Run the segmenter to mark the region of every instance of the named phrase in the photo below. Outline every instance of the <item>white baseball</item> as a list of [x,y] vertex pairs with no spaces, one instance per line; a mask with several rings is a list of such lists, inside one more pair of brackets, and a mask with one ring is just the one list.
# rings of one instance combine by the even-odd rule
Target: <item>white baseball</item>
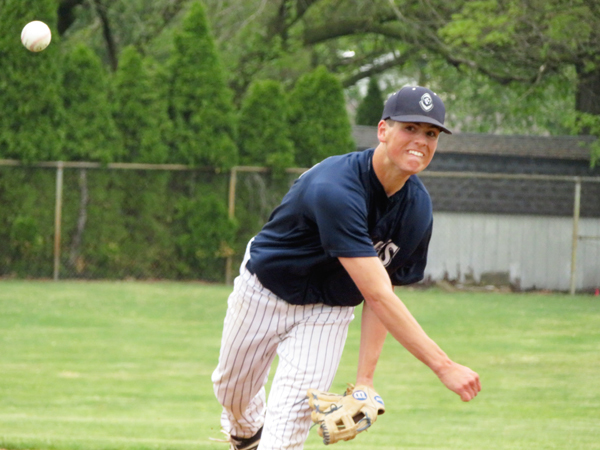
[[27,49],[33,52],[39,52],[45,49],[50,44],[51,38],[51,30],[46,24],[40,21],[32,21],[23,28],[21,35],[21,41]]

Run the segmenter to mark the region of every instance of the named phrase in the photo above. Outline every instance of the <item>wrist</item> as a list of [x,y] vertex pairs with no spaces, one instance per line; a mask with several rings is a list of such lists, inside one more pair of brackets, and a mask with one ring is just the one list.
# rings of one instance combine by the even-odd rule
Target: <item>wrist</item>
[[448,371],[452,368],[454,364],[452,360],[451,360],[446,356],[440,359],[433,362],[429,365],[430,369],[439,377],[441,377]]
[[355,386],[359,386],[359,385],[371,387],[371,389],[374,385],[373,381],[373,377],[357,376]]

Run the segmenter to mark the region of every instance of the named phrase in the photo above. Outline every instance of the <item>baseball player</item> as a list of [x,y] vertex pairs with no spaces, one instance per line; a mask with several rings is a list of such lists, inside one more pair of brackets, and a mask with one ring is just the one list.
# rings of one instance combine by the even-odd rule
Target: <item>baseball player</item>
[[[212,376],[216,396],[223,408],[221,419],[222,428],[229,436],[230,448],[236,450],[267,450],[302,449],[311,424],[311,412],[307,398],[307,389],[326,390],[331,386],[341,357],[354,307],[363,302],[359,359],[356,384],[371,390],[376,365],[388,332],[413,355],[433,370],[445,386],[467,401],[475,397],[481,388],[478,375],[470,369],[454,362],[430,339],[394,292],[393,286],[414,283],[423,278],[432,226],[432,209],[429,194],[416,175],[427,167],[434,155],[441,132],[452,134],[444,125],[445,108],[441,99],[430,90],[422,87],[405,87],[387,99],[377,132],[379,143],[376,148],[327,158],[299,177],[263,228],[250,242],[228,303],[218,365]],[[280,358],[267,403],[264,389],[275,354]]]

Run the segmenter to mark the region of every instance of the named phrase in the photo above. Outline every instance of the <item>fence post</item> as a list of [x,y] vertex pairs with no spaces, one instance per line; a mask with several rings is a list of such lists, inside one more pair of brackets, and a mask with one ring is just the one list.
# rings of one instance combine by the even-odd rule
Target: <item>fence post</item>
[[[233,167],[230,172],[229,187],[228,210],[228,215],[229,219],[235,219],[235,198],[236,194],[237,174],[237,168]],[[233,277],[232,273],[233,255],[228,255],[226,261],[226,271],[225,276],[226,284],[231,285]]]
[[55,215],[55,225],[54,248],[54,267],[53,278],[55,282],[59,279],[60,257],[61,226],[62,204],[63,176],[63,161],[58,161],[57,165],[56,188]]
[[581,202],[581,177],[575,177],[575,191],[573,215],[572,245],[571,265],[570,282],[570,295],[574,295],[576,291],[576,272],[577,254],[577,250],[579,235],[580,202]]

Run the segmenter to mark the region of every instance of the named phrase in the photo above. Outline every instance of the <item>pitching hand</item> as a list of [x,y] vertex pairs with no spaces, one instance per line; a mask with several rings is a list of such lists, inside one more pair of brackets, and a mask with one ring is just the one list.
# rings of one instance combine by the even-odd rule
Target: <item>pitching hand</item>
[[442,370],[437,374],[439,378],[446,387],[460,396],[462,401],[466,402],[471,400],[481,391],[481,385],[479,375],[468,367],[452,362],[452,365]]

